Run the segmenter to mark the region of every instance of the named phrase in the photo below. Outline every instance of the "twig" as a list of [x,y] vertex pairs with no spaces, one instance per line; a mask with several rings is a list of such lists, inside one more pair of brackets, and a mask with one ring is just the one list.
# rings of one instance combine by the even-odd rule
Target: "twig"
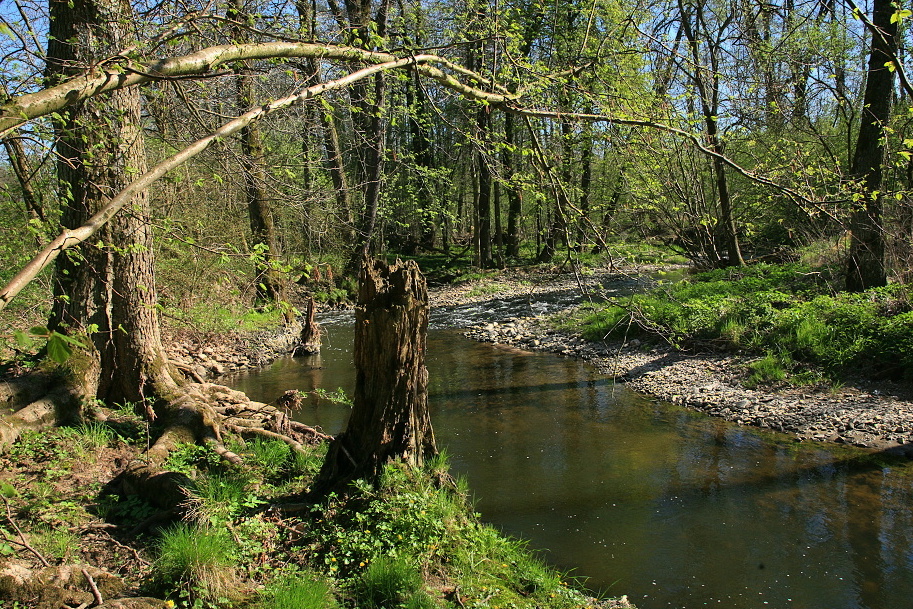
[[10,506],[9,501],[5,496],[1,495],[6,508],[7,519],[21,539],[21,542],[15,542],[25,548],[35,555],[44,566],[47,567],[51,566],[49,562],[43,557],[44,556],[28,543],[23,533],[13,518]]
[[102,596],[93,578],[85,567],[80,570],[84,576],[89,584],[95,601],[95,605],[102,605],[104,601]]
[[105,531],[109,540],[115,545],[120,548],[131,552],[133,555],[136,561],[145,566],[147,566],[151,563],[141,557],[137,549],[122,543]]

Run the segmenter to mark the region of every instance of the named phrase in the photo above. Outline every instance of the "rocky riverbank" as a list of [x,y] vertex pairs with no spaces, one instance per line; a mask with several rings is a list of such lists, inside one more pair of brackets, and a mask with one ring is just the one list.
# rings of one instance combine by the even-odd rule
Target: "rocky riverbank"
[[174,334],[168,337],[166,349],[170,359],[191,376],[201,381],[215,378],[227,373],[266,365],[278,358],[290,353],[299,340],[301,325],[299,323],[280,327],[274,330],[265,330],[249,333],[206,335],[188,333]]
[[[913,397],[908,386],[897,383],[860,380],[849,385],[835,388],[783,387],[768,389],[750,389],[743,386],[745,366],[753,359],[748,356],[714,353],[684,353],[666,345],[632,340],[624,344],[610,342],[592,343],[571,332],[556,330],[550,316],[531,315],[490,321],[468,328],[466,335],[477,340],[506,344],[525,349],[545,351],[591,360],[602,373],[610,375],[637,391],[738,423],[794,434],[800,439],[841,443],[913,456]],[[606,274],[597,274],[582,280],[574,276],[561,276],[538,285],[513,281],[498,296],[525,294],[533,301],[562,290],[574,290],[607,282]],[[473,289],[449,288],[434,293],[431,301],[439,306],[461,303],[461,291],[473,295]]]

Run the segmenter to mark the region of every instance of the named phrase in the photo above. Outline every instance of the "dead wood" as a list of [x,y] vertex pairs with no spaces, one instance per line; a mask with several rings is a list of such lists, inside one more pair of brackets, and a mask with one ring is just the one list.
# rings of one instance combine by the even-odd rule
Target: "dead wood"
[[402,262],[398,260],[391,267],[382,261],[364,257],[359,275],[359,290],[355,316],[355,333],[354,356],[356,368],[356,383],[353,409],[345,431],[332,441],[315,486],[315,495],[343,486],[354,478],[377,479],[387,461],[400,459],[413,466],[420,466],[425,458],[437,453],[427,402],[428,373],[425,364],[425,356],[429,308],[426,282],[415,261]]
[[312,296],[308,302],[307,311],[302,326],[299,342],[295,347],[293,351],[293,355],[299,356],[320,354],[322,330],[320,325],[315,320],[315,301]]

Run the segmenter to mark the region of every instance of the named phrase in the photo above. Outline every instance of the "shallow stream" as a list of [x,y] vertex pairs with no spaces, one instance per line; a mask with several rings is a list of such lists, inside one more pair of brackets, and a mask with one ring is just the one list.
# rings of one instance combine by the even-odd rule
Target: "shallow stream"
[[[466,475],[483,518],[542,551],[547,561],[584,579],[588,588],[611,595],[626,594],[640,609],[718,607],[730,608],[895,609],[913,606],[913,465],[875,460],[866,452],[808,443],[740,427],[640,396],[614,383],[583,361],[471,341],[453,327],[492,310],[484,306],[435,314],[427,345],[432,420],[439,447],[447,449],[454,473]],[[228,378],[229,384],[258,400],[271,402],[286,389],[342,388],[351,396],[354,386],[351,317],[325,319],[327,334],[321,356],[279,360],[269,367]],[[349,409],[324,401],[312,401],[295,418],[333,433],[343,429]]]

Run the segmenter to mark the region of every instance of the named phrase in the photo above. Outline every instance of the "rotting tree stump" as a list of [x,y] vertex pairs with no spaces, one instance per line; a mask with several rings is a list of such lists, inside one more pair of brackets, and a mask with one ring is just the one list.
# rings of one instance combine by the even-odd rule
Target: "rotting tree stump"
[[308,302],[307,310],[300,335],[300,339],[293,351],[293,355],[297,356],[314,355],[320,354],[322,330],[320,324],[315,321],[315,302],[312,296]]
[[429,308],[426,282],[416,263],[396,261],[393,265],[365,257],[360,272],[355,321],[354,355],[356,370],[356,383],[353,409],[346,428],[331,444],[315,487],[315,493],[325,492],[358,478],[376,481],[386,462],[397,459],[417,467],[437,452],[428,408],[427,389],[428,375],[425,358]]

